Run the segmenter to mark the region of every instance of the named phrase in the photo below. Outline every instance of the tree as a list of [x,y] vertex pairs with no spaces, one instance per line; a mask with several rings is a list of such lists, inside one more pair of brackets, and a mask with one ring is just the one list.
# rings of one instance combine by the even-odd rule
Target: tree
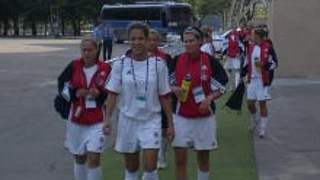
[[231,4],[231,0],[184,0],[184,2],[186,2],[192,5],[193,8],[200,19],[200,26],[202,21],[207,15],[218,15],[222,17],[224,13],[224,10],[229,8]]

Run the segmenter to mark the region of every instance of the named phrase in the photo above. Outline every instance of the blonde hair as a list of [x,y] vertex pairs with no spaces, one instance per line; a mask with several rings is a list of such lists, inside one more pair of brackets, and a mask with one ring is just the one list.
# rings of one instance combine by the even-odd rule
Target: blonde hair
[[161,37],[159,32],[155,29],[150,29],[149,32],[149,34],[154,34],[160,42],[161,38]]
[[89,42],[94,45],[95,48],[98,49],[98,42],[96,38],[92,36],[87,36],[83,37],[80,44],[82,45],[84,42]]

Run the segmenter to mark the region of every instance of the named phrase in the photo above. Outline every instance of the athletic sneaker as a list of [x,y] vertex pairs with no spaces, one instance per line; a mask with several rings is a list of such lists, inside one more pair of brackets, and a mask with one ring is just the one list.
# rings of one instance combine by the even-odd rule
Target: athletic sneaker
[[262,127],[261,127],[259,131],[259,138],[264,139],[265,137],[266,132],[266,128]]

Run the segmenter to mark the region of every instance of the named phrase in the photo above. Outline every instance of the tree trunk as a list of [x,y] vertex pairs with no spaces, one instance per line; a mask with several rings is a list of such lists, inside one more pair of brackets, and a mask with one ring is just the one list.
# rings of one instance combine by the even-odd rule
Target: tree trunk
[[19,36],[19,19],[17,16],[13,18],[13,22],[14,34],[15,36]]
[[73,33],[74,36],[77,36],[77,24],[75,19],[72,19],[72,23]]
[[32,36],[37,36],[37,28],[35,19],[32,19],[31,25],[32,31]]
[[82,20],[78,19],[78,36],[81,36],[81,21]]
[[44,25],[44,36],[47,36],[48,26],[48,21],[46,21]]
[[8,33],[10,26],[9,22],[8,17],[5,17],[3,23],[4,21],[3,25],[4,27],[3,32],[3,36],[8,36]]
[[62,36],[65,36],[65,20],[62,16],[61,21],[61,30]]

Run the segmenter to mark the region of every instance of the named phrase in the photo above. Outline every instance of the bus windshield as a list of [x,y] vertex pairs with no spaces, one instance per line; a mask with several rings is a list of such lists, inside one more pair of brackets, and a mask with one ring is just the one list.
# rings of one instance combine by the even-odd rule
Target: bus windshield
[[152,4],[145,4],[107,5],[103,6],[101,13],[101,17],[102,21],[110,23],[113,29],[114,35],[116,40],[120,42],[127,39],[126,27],[127,28],[131,21],[141,21],[147,23],[151,27],[159,31],[162,37],[165,37],[167,33],[180,33],[186,27],[191,25],[193,16],[192,14],[191,5],[184,3],[156,3]]

